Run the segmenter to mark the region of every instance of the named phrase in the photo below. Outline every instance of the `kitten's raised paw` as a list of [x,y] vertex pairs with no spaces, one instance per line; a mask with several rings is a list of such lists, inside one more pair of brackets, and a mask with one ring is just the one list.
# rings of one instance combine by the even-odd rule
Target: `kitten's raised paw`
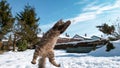
[[35,61],[31,61],[32,64],[36,64],[36,62]]

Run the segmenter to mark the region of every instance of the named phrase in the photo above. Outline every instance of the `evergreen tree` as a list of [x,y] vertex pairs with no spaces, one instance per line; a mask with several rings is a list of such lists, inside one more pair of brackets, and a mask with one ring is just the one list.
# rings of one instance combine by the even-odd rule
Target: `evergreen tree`
[[108,24],[104,23],[103,25],[97,26],[96,27],[100,29],[98,30],[104,33],[104,34],[111,35],[113,32],[114,34],[115,28],[113,25],[109,26]]
[[39,23],[36,22],[38,22],[40,18],[38,18],[36,17],[35,8],[32,7],[28,5],[26,5],[24,9],[24,10],[19,13],[18,12],[16,18],[18,22],[18,23],[20,26],[20,31],[19,33],[18,31],[19,37],[20,35],[22,40],[26,40],[28,44],[29,42],[29,45],[36,44],[34,43],[38,42],[37,34],[40,32]]
[[1,0],[0,3],[0,42],[1,40],[4,36],[5,35],[9,32],[10,32],[13,24],[14,23],[14,19],[11,13],[11,7],[10,9],[9,5],[6,0]]
[[20,51],[25,51],[27,48],[27,41],[25,40],[19,40],[17,44],[19,52]]

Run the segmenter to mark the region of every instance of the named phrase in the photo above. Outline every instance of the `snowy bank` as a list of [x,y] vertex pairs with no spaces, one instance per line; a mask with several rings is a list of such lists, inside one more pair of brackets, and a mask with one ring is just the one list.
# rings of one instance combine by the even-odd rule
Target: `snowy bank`
[[116,41],[110,42],[113,43],[113,44],[115,48],[115,49],[110,50],[112,51],[106,52],[106,46],[104,46],[96,50],[89,53],[89,55],[96,56],[104,56],[108,57],[115,56],[120,56],[120,40]]

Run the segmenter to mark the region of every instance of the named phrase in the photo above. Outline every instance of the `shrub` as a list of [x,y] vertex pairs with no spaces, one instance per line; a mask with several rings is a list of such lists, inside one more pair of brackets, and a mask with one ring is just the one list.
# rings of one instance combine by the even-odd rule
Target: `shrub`
[[107,46],[106,47],[106,51],[108,52],[113,49],[115,48],[112,43],[108,42]]
[[21,41],[23,40],[21,40],[17,42],[18,50],[19,51],[25,51],[27,48],[27,41],[25,40]]

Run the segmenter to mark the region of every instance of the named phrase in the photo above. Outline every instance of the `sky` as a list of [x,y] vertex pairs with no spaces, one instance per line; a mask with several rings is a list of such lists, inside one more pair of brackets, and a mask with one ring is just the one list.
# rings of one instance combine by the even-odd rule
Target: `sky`
[[63,19],[63,21],[65,21],[70,20],[72,23],[68,28],[63,34],[64,35],[66,33],[70,35],[72,37],[76,34],[81,35],[79,36],[84,36],[86,33],[88,37],[93,35],[100,36],[104,33],[102,33],[95,27],[104,23],[106,23],[110,25],[114,24],[117,18],[118,19],[120,16],[120,0],[7,0],[10,5],[12,8],[12,12],[13,16],[14,16],[21,11],[23,11],[25,5],[28,4],[34,7],[36,11],[37,15],[37,17],[40,17],[39,24],[40,22],[40,26],[39,26],[42,30],[42,32],[45,32],[51,28],[58,20]]

